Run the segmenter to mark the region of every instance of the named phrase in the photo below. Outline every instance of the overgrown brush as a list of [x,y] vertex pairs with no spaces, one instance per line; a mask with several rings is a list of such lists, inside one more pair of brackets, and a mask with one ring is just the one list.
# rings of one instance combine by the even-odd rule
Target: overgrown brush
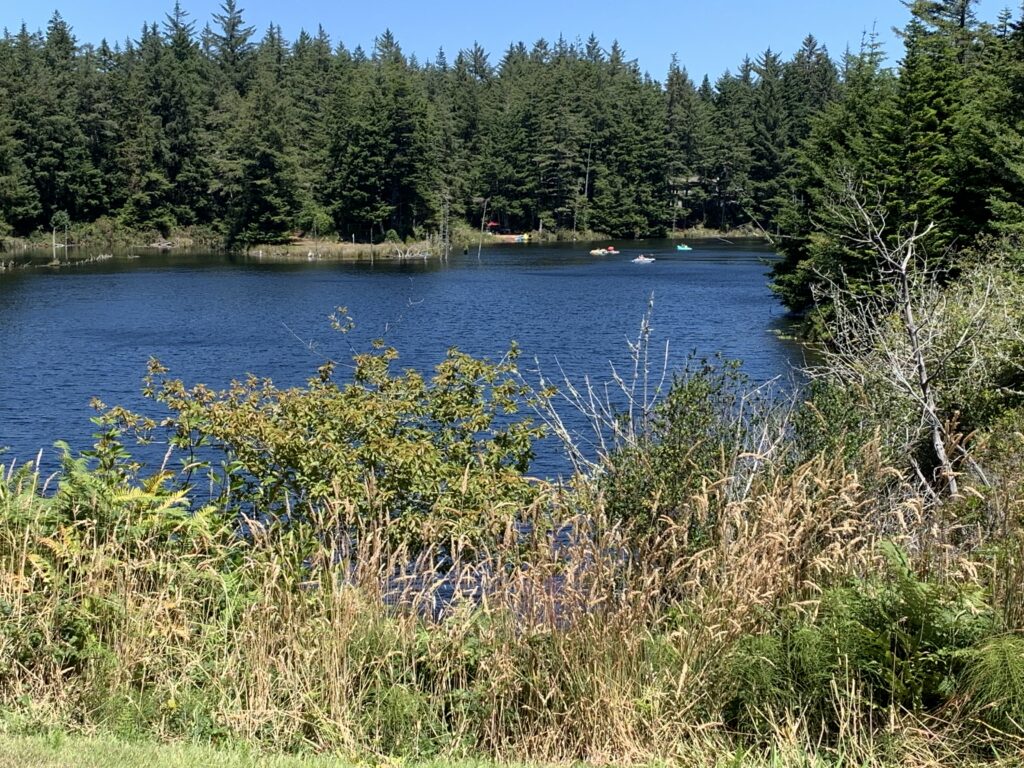
[[[708,546],[694,550],[683,525],[665,524],[659,536],[639,542],[595,510],[584,519],[567,519],[574,541],[553,542],[548,532],[525,536],[510,550],[495,548],[439,567],[425,560],[410,570],[413,553],[378,531],[362,537],[355,552],[322,535],[347,514],[340,499],[302,525],[251,526],[245,536],[210,507],[190,511],[177,493],[107,476],[102,482],[80,463],[68,462],[61,494],[43,498],[30,474],[8,476],[2,496],[2,686],[4,707],[33,723],[205,739],[241,739],[279,748],[311,748],[412,756],[481,754],[551,760],[648,760],[682,754],[711,730],[738,749],[746,736],[773,739],[792,717],[807,727],[819,716],[818,740],[877,717],[865,702],[892,707],[893,700],[866,694],[869,679],[904,674],[885,665],[904,652],[884,647],[886,635],[863,641],[880,655],[857,656],[855,626],[869,632],[871,609],[841,613],[879,598],[869,578],[880,557],[872,539],[857,535],[880,512],[859,496],[854,480],[819,460],[791,474],[765,468],[745,500],[728,503]],[[880,619],[889,632],[916,633],[900,597]],[[543,492],[553,514],[575,507],[580,499],[552,489]],[[907,695],[894,711],[930,712],[943,702]],[[987,695],[975,676],[966,691],[979,703]],[[690,499],[694,509],[707,508],[706,489]],[[760,724],[736,718],[737,700]],[[949,649],[936,640],[926,653],[939,656]],[[950,677],[947,699],[962,688]],[[955,603],[945,619],[960,622]],[[787,630],[775,616],[794,616]],[[995,652],[981,644],[978,659]]]

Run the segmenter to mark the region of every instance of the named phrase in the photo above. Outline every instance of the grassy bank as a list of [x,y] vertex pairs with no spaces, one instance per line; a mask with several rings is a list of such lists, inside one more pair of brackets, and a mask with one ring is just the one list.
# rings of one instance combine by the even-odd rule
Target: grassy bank
[[206,768],[339,768],[356,765],[355,761],[334,757],[262,755],[236,748],[202,746],[186,744],[164,744],[142,741],[127,742],[106,737],[90,737],[56,733],[42,736],[0,736],[0,768],[129,768],[135,766],[146,766],[150,768],[191,768],[196,765]]
[[[349,766],[388,764],[387,760],[357,760],[339,755],[299,756],[259,753],[237,748],[140,741],[128,742],[107,737],[90,737],[62,734],[51,734],[43,736],[0,736],[0,768],[128,768],[134,766],[153,768],[280,768],[345,768]],[[715,744],[706,744],[703,754],[694,754],[691,764],[711,768],[865,768],[870,765],[882,765],[869,761],[830,761],[795,750],[783,750],[769,756],[724,752]],[[426,760],[401,763],[412,768],[497,768],[529,764],[479,761]],[[1016,768],[1018,760],[986,761],[965,759],[957,763],[965,768]],[[892,768],[901,768],[907,763],[891,763]]]
[[440,253],[431,242],[425,241],[407,243],[395,242],[372,244],[297,239],[290,243],[277,245],[254,245],[244,251],[251,257],[278,260],[380,260],[429,257]]
[[[192,227],[180,228],[166,235],[154,230],[141,230],[130,228],[113,219],[100,219],[92,223],[71,225],[65,234],[64,230],[56,231],[56,244],[59,257],[65,258],[64,250],[65,236],[68,245],[67,254],[73,257],[76,251],[91,252],[123,252],[132,249],[155,248],[219,248],[223,242],[223,236],[211,227]],[[15,255],[26,252],[51,252],[53,248],[53,232],[41,231],[30,237],[10,237],[0,238],[0,253]]]
[[[225,251],[223,234],[208,228],[188,228],[176,230],[165,236],[159,232],[134,230],[113,222],[100,221],[86,225],[74,225],[67,233],[68,248],[64,246],[64,231],[57,233],[56,254],[58,262],[73,263],[93,259],[99,254],[137,254],[156,251],[197,250]],[[398,240],[373,243],[348,242],[330,238],[317,239],[296,236],[288,243],[239,245],[235,248],[251,256],[282,260],[358,260],[408,258],[418,258],[424,255],[439,256],[443,250],[436,238],[404,242]],[[0,263],[20,263],[26,256],[45,257],[53,252],[51,233],[45,232],[29,238],[0,238]],[[457,227],[452,234],[451,250],[459,253],[470,248],[476,248],[481,239],[479,233],[467,227]],[[485,246],[506,242],[502,238],[485,232],[482,239]]]
[[[64,232],[58,232],[56,253],[58,262],[71,263],[87,261],[103,254],[138,254],[154,251],[201,249],[219,251],[225,248],[223,234],[209,228],[188,228],[176,230],[165,236],[159,232],[134,230],[114,222],[102,220],[88,225],[75,225],[68,232],[68,248],[64,248]],[[435,238],[405,242],[353,243],[332,238],[316,239],[296,236],[288,243],[240,245],[247,255],[282,261],[309,260],[361,260],[411,258],[441,255],[443,249]],[[20,264],[27,256],[44,257],[54,251],[50,232],[42,232],[32,238],[0,238],[0,263]],[[471,252],[482,243],[485,247],[515,242],[514,236],[485,233],[461,225],[452,232],[451,252]],[[677,239],[700,239],[763,238],[763,234],[752,228],[725,230],[696,228],[669,232],[666,237]],[[591,231],[572,232],[560,230],[528,233],[529,243],[577,241],[582,242],[603,242],[612,240],[608,235]]]
[[741,227],[726,229],[707,228],[702,226],[683,229],[670,230],[667,234],[668,238],[677,239],[712,240],[717,239],[765,239],[765,232],[752,225],[746,225]]

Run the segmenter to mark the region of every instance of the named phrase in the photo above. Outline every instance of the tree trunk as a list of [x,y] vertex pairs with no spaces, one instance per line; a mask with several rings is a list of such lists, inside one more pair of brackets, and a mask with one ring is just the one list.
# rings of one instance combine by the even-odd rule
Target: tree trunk
[[919,328],[913,310],[913,300],[908,272],[908,268],[913,256],[913,244],[911,244],[907,255],[899,266],[899,271],[902,313],[914,361],[924,414],[929,424],[933,449],[951,495],[958,496],[958,484],[952,464],[945,447],[944,426],[938,411],[923,349],[921,345]]

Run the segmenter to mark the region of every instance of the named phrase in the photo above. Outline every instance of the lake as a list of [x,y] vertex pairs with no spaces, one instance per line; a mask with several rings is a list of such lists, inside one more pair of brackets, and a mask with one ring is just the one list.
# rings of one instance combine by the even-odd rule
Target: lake
[[[186,382],[222,387],[250,372],[283,386],[303,384],[327,357],[344,362],[379,336],[400,351],[399,366],[428,369],[441,360],[449,347],[497,360],[514,340],[521,347],[520,369],[533,369],[535,359],[548,380],[559,380],[561,369],[574,380],[611,381],[611,364],[628,364],[628,340],[635,340],[650,297],[654,298],[652,343],[661,350],[668,341],[672,367],[682,366],[690,353],[743,360],[745,373],[756,383],[790,375],[803,361],[803,347],[778,335],[787,327],[786,313],[767,287],[772,252],[761,241],[693,241],[693,251],[679,253],[668,240],[619,243],[620,255],[589,256],[590,244],[500,245],[440,260],[284,263],[200,253],[159,254],[52,269],[33,267],[0,274],[0,445],[9,447],[0,462],[33,460],[42,448],[44,471],[56,468],[53,442],[62,438],[77,450],[92,445],[91,398],[157,415],[162,411],[140,395],[148,357],[155,356]],[[566,469],[557,445],[540,445],[535,473],[554,474]],[[345,306],[358,327],[345,337],[332,330],[327,318],[337,306]],[[630,262],[638,253],[653,254],[657,260],[644,265]],[[147,458],[163,453],[152,447]]]

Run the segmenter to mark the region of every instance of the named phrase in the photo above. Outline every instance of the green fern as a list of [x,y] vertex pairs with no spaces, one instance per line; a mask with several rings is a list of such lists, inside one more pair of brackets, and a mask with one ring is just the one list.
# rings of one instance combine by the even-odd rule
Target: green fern
[[979,717],[989,725],[1003,732],[1024,736],[1024,638],[1019,635],[1001,635],[990,639],[970,654],[967,671],[967,683],[970,700]]

